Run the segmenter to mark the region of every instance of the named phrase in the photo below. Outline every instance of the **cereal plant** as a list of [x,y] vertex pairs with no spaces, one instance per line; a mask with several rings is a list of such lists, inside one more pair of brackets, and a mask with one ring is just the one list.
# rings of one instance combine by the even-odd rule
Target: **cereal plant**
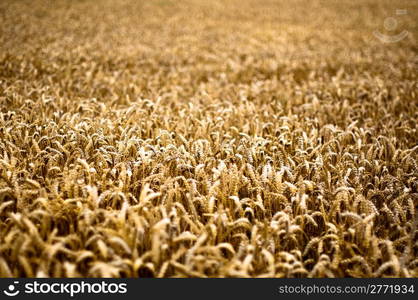
[[[0,277],[418,277],[418,106],[416,1],[340,0],[307,1],[239,0],[89,1],[1,0],[0,9]],[[373,35],[399,7],[409,12],[398,18],[409,35],[397,43],[384,43]]]

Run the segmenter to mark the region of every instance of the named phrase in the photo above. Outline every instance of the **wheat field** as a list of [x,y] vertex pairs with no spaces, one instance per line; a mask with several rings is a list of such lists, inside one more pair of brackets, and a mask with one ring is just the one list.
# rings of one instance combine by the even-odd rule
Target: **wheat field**
[[[0,11],[0,277],[418,277],[418,97],[417,1],[397,1],[299,0],[219,0],[79,1],[1,0]],[[410,35],[395,43],[384,43],[373,35],[374,30],[393,35],[405,29]],[[383,21],[393,15],[399,21],[397,31],[388,32]],[[408,10],[406,15],[395,16],[396,9]]]

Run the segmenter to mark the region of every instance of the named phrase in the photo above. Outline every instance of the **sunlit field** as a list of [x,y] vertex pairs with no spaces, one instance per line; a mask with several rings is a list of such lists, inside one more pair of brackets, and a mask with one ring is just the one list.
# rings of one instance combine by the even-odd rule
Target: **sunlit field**
[[77,1],[1,0],[0,11],[0,277],[418,277],[418,44],[418,1],[409,0],[315,0],[231,0]]

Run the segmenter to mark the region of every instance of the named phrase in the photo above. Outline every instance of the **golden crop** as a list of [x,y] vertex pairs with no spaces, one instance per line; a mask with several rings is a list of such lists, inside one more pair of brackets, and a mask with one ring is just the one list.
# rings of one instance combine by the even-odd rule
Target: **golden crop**
[[[65,1],[2,0],[0,8],[0,277],[266,277],[418,277],[418,176],[417,23],[417,1],[340,0],[304,1],[243,0]],[[383,43],[372,34],[375,29],[383,31],[383,20],[398,8],[407,9],[408,15],[397,17],[410,36],[396,43]]]

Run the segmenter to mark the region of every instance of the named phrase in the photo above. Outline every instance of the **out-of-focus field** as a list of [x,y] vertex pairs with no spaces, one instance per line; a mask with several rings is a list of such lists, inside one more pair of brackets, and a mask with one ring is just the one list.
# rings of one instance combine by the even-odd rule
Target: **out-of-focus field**
[[[418,3],[414,1],[330,0],[314,1],[230,0],[80,1],[0,1],[0,277],[329,277],[418,277],[418,171],[417,26]],[[396,43],[383,43],[372,33],[376,30],[391,37],[408,30],[409,36]],[[392,16],[399,22],[397,29],[389,32],[383,21]],[[396,9],[407,9],[407,15],[396,15]]]

